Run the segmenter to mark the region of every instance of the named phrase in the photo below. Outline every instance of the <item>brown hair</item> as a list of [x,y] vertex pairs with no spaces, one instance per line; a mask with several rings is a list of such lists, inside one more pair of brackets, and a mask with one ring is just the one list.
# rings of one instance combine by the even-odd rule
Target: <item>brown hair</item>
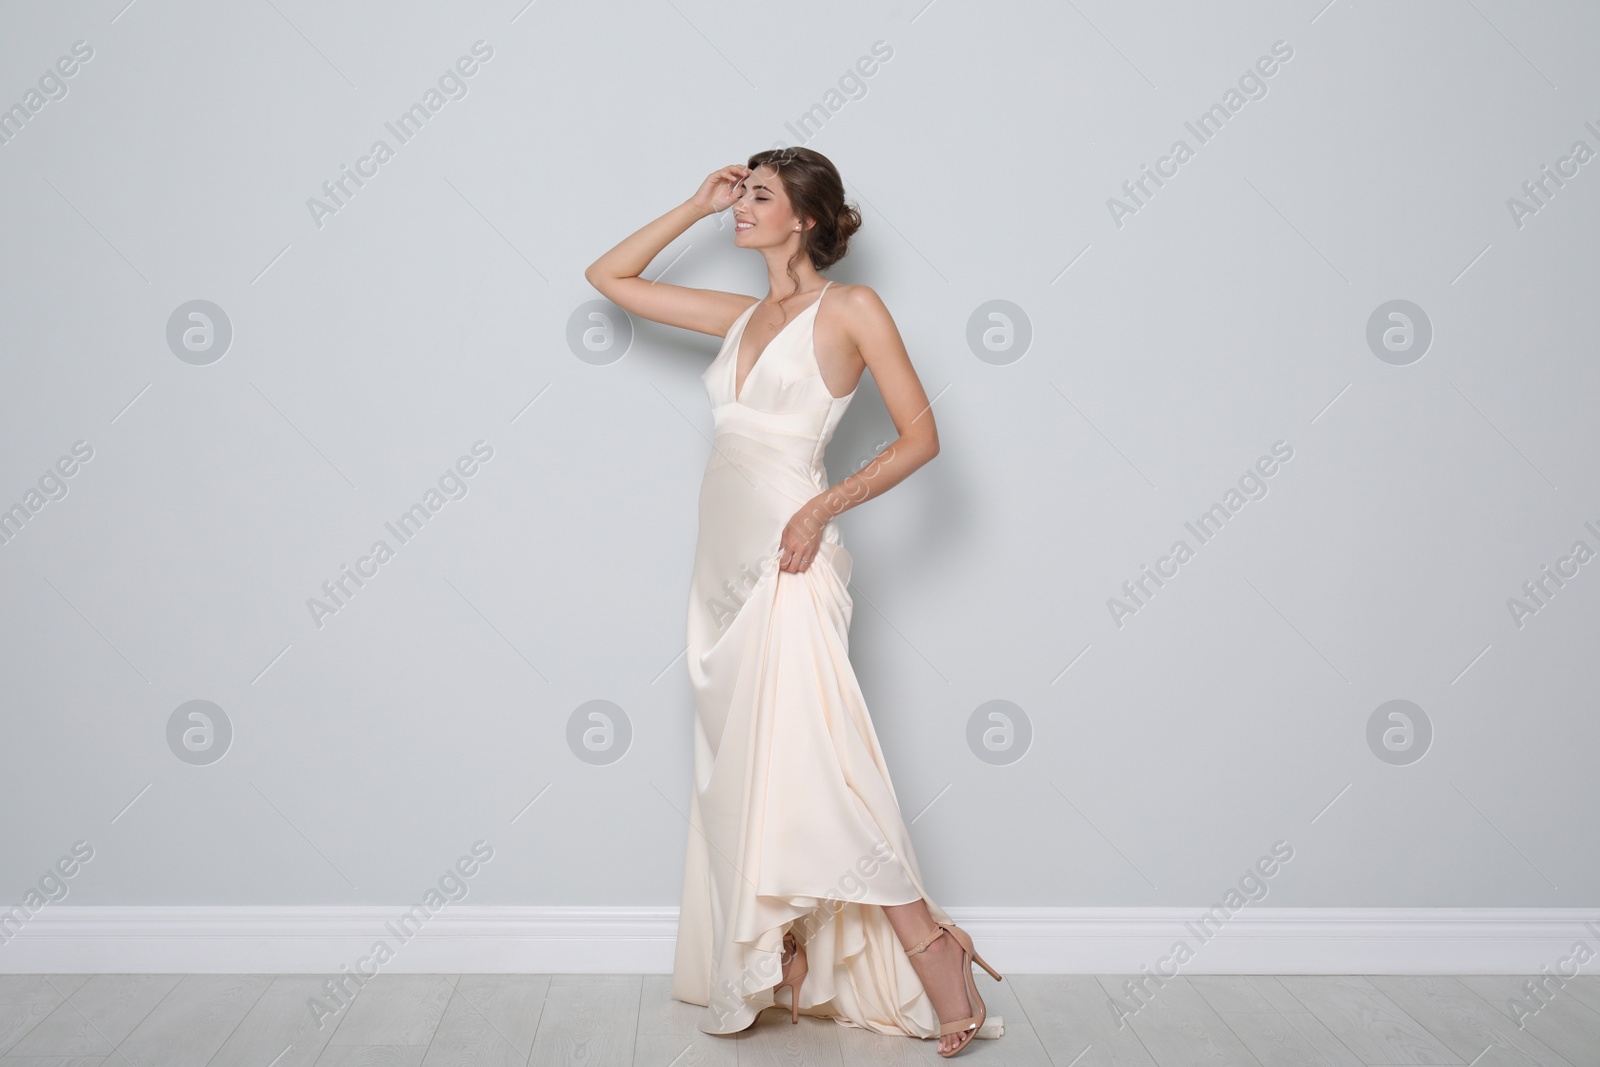
[[[747,166],[753,170],[764,164],[776,168],[795,214],[803,224],[808,221],[815,223],[801,231],[801,250],[807,254],[814,269],[824,270],[846,256],[849,239],[861,226],[862,219],[856,207],[845,202],[843,181],[833,163],[820,153],[801,145],[759,151],[748,158]],[[788,272],[798,288],[799,281],[792,269],[792,258]]]

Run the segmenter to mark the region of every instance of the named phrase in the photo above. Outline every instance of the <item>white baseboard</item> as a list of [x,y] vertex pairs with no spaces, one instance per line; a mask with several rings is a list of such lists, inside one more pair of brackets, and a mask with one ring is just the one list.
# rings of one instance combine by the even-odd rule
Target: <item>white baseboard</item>
[[[394,956],[376,968],[383,973],[671,973],[677,908],[445,906],[430,916],[419,908],[410,934],[402,938],[401,906],[222,907],[47,906],[17,927],[0,924],[0,974],[189,973],[336,974],[372,955],[376,941],[387,942]],[[1535,974],[1569,956],[1578,942],[1600,947],[1600,908],[1245,908],[1228,917],[1216,912],[1209,936],[1199,926],[1201,908],[1088,907],[946,908],[999,971],[1031,974]],[[1193,954],[1186,962],[1172,955],[1179,941]]]

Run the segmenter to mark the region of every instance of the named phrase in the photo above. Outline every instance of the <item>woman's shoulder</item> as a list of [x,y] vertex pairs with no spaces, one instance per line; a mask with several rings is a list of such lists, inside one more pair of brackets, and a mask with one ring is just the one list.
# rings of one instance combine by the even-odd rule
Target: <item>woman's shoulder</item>
[[865,284],[836,282],[828,290],[829,294],[836,294],[836,313],[842,312],[840,317],[853,326],[866,326],[891,318],[887,308],[880,296],[871,286]]

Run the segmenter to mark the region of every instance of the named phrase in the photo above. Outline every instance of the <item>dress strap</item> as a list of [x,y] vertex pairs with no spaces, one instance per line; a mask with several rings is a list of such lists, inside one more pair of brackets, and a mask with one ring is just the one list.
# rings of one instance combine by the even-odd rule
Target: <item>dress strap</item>
[[834,283],[831,279],[825,283],[823,288],[819,293],[817,299],[804,310],[812,312],[814,320],[817,311],[819,310],[822,299],[825,295],[828,288]]

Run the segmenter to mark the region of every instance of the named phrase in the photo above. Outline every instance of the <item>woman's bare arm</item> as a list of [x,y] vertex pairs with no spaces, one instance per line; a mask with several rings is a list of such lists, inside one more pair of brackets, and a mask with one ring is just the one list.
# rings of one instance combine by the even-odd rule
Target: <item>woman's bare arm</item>
[[835,307],[848,335],[870,370],[900,437],[860,470],[847,477],[814,498],[804,510],[821,523],[892,488],[939,453],[939,442],[930,404],[890,313],[876,292],[866,285],[851,285]]
[[630,313],[659,322],[720,337],[726,334],[737,317],[752,303],[747,295],[681,286],[643,279],[640,275],[660,251],[700,219],[726,208],[735,199],[733,191],[750,170],[733,164],[709,175],[695,196],[642,227],[596,260],[585,270],[585,277],[607,298]]

